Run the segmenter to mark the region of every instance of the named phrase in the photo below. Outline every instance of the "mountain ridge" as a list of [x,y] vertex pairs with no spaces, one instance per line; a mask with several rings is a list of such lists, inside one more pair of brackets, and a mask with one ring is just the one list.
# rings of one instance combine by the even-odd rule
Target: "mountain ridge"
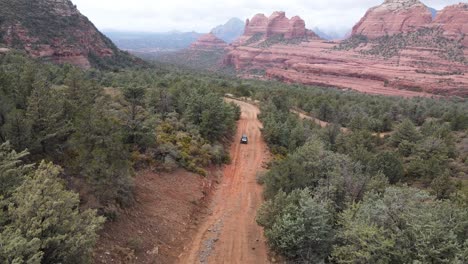
[[227,43],[231,43],[241,36],[244,32],[245,23],[241,20],[238,18],[231,18],[231,19],[226,22],[226,23],[222,25],[218,25],[218,26],[212,29],[210,33],[212,33],[217,37],[221,39]]

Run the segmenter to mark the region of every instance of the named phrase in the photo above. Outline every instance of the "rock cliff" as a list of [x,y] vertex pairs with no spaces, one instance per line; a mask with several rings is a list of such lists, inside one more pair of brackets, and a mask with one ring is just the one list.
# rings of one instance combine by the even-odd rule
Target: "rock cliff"
[[464,46],[468,47],[468,29],[468,3],[461,3],[456,5],[448,6],[438,13],[435,19],[431,24],[435,26],[440,26],[444,31],[444,35],[450,38],[455,39],[460,39]]
[[27,0],[0,0],[0,42],[9,47],[24,50],[34,57],[38,57],[60,63],[70,63],[83,68],[89,68],[93,66],[104,68],[111,68],[131,65],[139,61],[121,51],[106,37],[84,16],[80,13],[75,5],[70,0],[37,0],[33,1]]
[[385,0],[384,4],[369,9],[365,15],[353,28],[352,35],[364,35],[370,38],[377,38],[386,35],[391,35],[411,31],[413,30],[431,23],[432,19],[432,14],[429,8],[418,0]]
[[264,41],[270,38],[276,38],[280,37],[285,40],[300,39],[308,38],[313,39],[318,39],[319,37],[311,31],[306,29],[304,20],[297,16],[290,19],[286,17],[285,12],[278,11],[273,13],[270,17],[267,17],[263,14],[256,14],[251,20],[247,19],[245,27],[244,34],[239,39],[234,42],[234,45],[240,45],[251,44],[254,42]]

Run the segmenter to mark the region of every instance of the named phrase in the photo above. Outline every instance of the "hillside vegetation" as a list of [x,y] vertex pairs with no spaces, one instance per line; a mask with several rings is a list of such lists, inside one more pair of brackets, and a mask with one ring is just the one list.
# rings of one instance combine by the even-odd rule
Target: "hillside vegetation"
[[[252,83],[251,89],[245,86],[237,88],[237,94],[249,94],[262,102],[263,135],[275,157],[269,172],[259,178],[259,182],[264,184],[266,201],[257,214],[257,222],[264,227],[268,243],[273,250],[294,263],[407,263],[411,262],[430,263],[466,263],[467,235],[468,228],[467,215],[468,210],[466,187],[468,168],[466,146],[467,142],[468,114],[466,102],[453,99],[407,99],[365,95],[357,93],[289,86],[272,83],[268,84]],[[330,122],[329,126],[321,127],[290,112],[292,108],[306,109],[311,115]],[[391,132],[382,139],[378,132]]]
[[[157,68],[114,73],[93,70],[85,72],[70,66],[57,66],[34,61],[20,54],[11,52],[0,56],[0,176],[2,183],[0,191],[0,236],[2,243],[0,251],[0,263],[88,263],[97,234],[105,218],[113,220],[119,217],[119,208],[131,206],[133,202],[133,173],[140,168],[151,168],[158,171],[171,171],[179,167],[204,175],[206,166],[229,162],[229,157],[224,148],[224,143],[230,140],[241,112],[236,105],[226,104],[210,83],[187,75]],[[74,191],[80,192],[88,189],[87,195],[79,197]],[[80,203],[82,208],[90,208],[94,210],[79,210]]]
[[362,49],[359,52],[365,55],[371,55],[380,56],[386,58],[390,58],[399,55],[401,51],[407,48],[417,47],[428,48],[432,48],[434,53],[440,57],[447,60],[467,64],[467,59],[465,58],[463,46],[460,41],[449,39],[443,35],[444,31],[442,29],[435,27],[431,28],[421,28],[415,31],[384,36],[374,39],[369,39],[365,36],[361,35],[355,35],[343,41],[334,48],[338,50],[349,50],[358,48],[369,47],[368,49]]

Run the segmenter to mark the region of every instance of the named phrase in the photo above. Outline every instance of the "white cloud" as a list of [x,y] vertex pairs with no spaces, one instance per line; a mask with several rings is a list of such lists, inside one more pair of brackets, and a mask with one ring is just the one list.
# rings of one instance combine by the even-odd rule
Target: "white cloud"
[[[299,14],[305,21],[308,28],[319,27],[326,30],[339,30],[351,28],[364,14],[368,8],[380,4],[384,0],[293,0],[283,1],[261,0],[196,0],[135,0],[131,1],[125,0],[71,0],[77,5],[79,10],[85,15],[100,29],[110,29],[136,31],[142,31],[163,32],[173,30],[207,32],[218,24],[222,24],[232,17],[238,17],[242,19],[249,18],[258,13],[270,14],[274,11],[280,10],[285,11],[289,17]],[[461,0],[422,0],[426,5],[440,10],[447,5],[458,3]]]

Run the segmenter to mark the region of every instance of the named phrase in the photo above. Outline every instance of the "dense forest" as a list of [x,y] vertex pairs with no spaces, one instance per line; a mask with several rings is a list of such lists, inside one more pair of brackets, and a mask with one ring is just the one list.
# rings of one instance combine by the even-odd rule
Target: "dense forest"
[[118,217],[118,208],[131,206],[133,202],[133,176],[135,171],[143,167],[161,171],[169,171],[179,167],[204,175],[206,166],[229,162],[229,156],[224,149],[232,136],[241,111],[235,105],[224,103],[222,96],[206,81],[188,77],[156,66],[147,70],[131,70],[108,72],[95,70],[83,71],[68,65],[60,66],[38,62],[18,53],[10,52],[0,55],[0,205],[0,263],[88,263],[98,231],[106,219],[110,221]]
[[[240,112],[239,107],[223,102],[223,94],[230,93],[238,97],[250,97],[260,104],[264,138],[274,156],[267,173],[257,179],[265,188],[265,203],[258,212],[257,221],[264,229],[269,246],[288,261],[298,263],[465,263],[468,259],[468,137],[468,103],[462,98],[402,98],[366,95],[354,92],[240,79],[208,73],[194,72],[164,65],[154,65],[144,68],[107,71],[93,69],[84,71],[68,65],[58,66],[33,60],[20,53],[10,52],[0,56],[0,240],[4,243],[0,249],[0,263],[88,263],[99,230],[104,222],[119,219],[119,208],[133,206],[133,180],[135,172],[143,168],[159,171],[171,171],[179,167],[205,176],[207,166],[227,164],[230,160],[226,148],[232,139]],[[302,119],[292,109],[329,123],[323,127],[308,119]]]
[[[468,244],[467,134],[468,120],[466,101],[459,99],[440,99],[421,98],[407,99],[365,95],[352,92],[326,91],[301,87],[283,87],[271,83],[262,87],[258,84],[251,96],[261,101],[262,110],[261,119],[264,125],[263,135],[275,156],[268,172],[257,180],[265,185],[265,203],[258,212],[257,222],[265,228],[265,234],[272,249],[295,263],[466,263]],[[290,109],[299,109],[318,119],[330,122],[328,126],[322,127],[307,119],[303,120]],[[238,94],[247,93],[244,89],[238,89]]]

